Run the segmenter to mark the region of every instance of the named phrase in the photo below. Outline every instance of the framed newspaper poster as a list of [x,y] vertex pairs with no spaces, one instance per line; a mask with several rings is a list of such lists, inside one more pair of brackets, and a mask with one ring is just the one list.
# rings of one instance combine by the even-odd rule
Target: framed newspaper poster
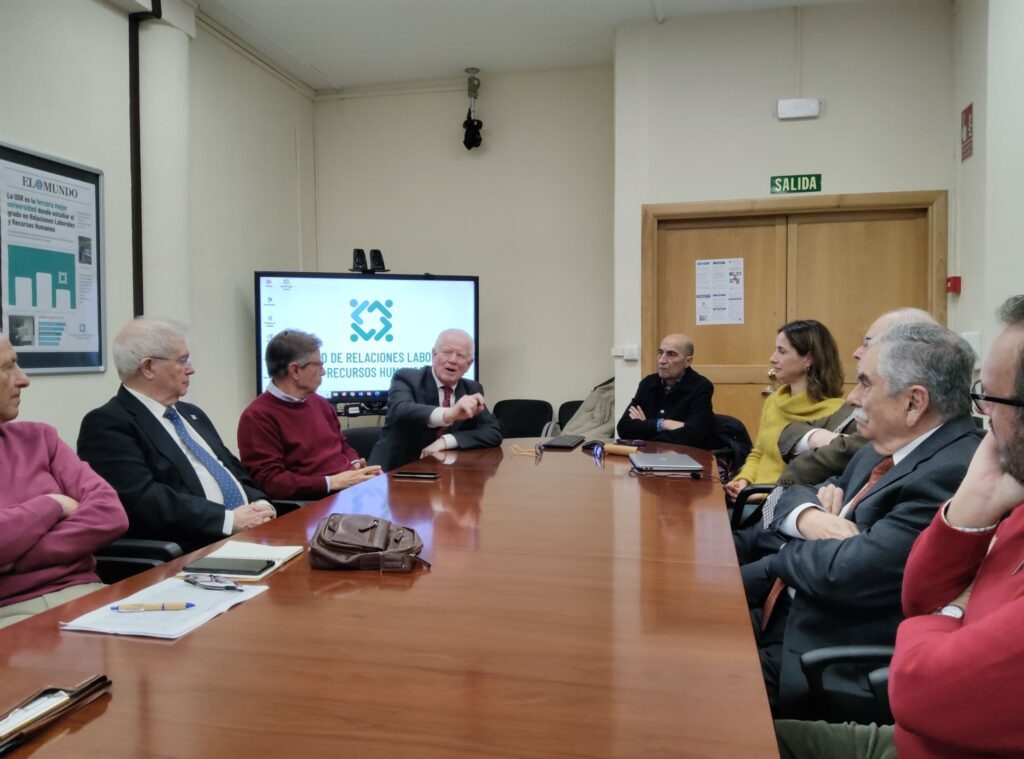
[[0,310],[2,330],[17,351],[19,364],[30,374],[96,372],[104,371],[102,275],[103,251],[102,216],[103,175],[98,170],[0,143]]

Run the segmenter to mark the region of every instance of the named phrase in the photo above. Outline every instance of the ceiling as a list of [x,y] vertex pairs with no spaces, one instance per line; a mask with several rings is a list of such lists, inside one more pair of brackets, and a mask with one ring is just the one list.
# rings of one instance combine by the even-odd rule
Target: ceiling
[[465,67],[478,66],[483,81],[489,75],[612,64],[615,28],[697,14],[845,2],[854,0],[198,0],[200,11],[284,71],[319,92],[370,86],[463,77]]

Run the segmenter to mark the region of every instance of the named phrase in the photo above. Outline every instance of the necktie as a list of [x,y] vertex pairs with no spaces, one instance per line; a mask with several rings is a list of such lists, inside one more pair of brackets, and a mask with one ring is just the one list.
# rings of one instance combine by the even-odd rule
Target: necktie
[[[847,510],[846,518],[851,518],[853,510],[862,498],[867,495],[880,478],[892,468],[894,464],[892,456],[886,456],[880,460],[872,470],[867,481],[851,501]],[[761,621],[761,629],[765,630],[779,596],[785,588],[785,583],[777,577],[763,605]]]
[[892,456],[886,456],[880,460],[872,470],[866,483],[858,492],[849,504],[846,516],[849,518],[856,506],[864,496],[868,493],[881,477],[893,467],[894,463]]
[[173,406],[166,408],[163,416],[169,420],[180,438],[186,447],[212,475],[222,493],[224,507],[228,510],[233,510],[246,503],[241,493],[232,480],[231,476],[225,467],[213,456],[197,443],[189,433],[180,415]]
[[[441,389],[443,393],[442,407],[447,408],[451,408],[451,401],[453,392],[452,388],[446,385],[442,385]],[[436,437],[439,438],[446,434],[451,430],[451,426],[442,426],[437,429]]]

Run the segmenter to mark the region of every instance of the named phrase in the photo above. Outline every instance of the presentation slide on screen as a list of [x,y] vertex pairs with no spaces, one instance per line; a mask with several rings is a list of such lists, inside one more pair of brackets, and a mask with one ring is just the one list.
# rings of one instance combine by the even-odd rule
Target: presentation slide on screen
[[[321,350],[325,373],[319,394],[331,399],[333,393],[357,400],[370,400],[386,395],[394,371],[409,367],[418,368],[431,362],[431,351],[437,336],[444,329],[455,327],[465,330],[475,339],[476,303],[476,280],[401,279],[372,276],[332,278],[328,277],[260,276],[257,296],[259,303],[260,357],[264,356],[267,343],[278,332],[291,328],[314,333],[324,342]],[[262,362],[261,389],[270,381]],[[475,364],[465,376],[476,379]]]
[[96,282],[97,263],[95,247],[97,236],[96,189],[92,184],[0,159],[0,278],[3,294],[3,329],[20,354],[73,351],[90,353],[99,351],[99,310]]

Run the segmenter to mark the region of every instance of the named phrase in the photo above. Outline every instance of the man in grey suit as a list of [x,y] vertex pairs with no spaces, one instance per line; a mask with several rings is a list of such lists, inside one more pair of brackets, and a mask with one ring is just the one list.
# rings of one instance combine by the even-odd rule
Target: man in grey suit
[[418,369],[402,369],[395,373],[390,386],[388,408],[382,433],[369,458],[370,464],[380,464],[386,472],[427,455],[443,456],[444,450],[499,446],[502,440],[501,422],[487,409],[481,384],[463,377],[473,363],[474,347],[472,337],[462,330],[448,329],[439,335],[432,351],[432,365]]
[[[857,383],[848,400],[856,410],[857,429],[872,444],[861,449],[839,477],[831,478],[817,487],[799,486],[790,487],[778,502],[769,527],[788,541],[780,551],[757,562],[774,583],[762,607],[752,612],[769,696],[776,716],[795,717],[812,716],[807,684],[798,660],[803,652],[826,646],[852,644],[892,645],[901,616],[900,596],[903,567],[916,536],[932,519],[938,507],[956,491],[980,439],[970,415],[969,387],[975,354],[964,340],[945,328],[931,324],[897,325],[876,338],[860,360]],[[861,687],[853,674],[839,670],[826,686],[858,693]]]

